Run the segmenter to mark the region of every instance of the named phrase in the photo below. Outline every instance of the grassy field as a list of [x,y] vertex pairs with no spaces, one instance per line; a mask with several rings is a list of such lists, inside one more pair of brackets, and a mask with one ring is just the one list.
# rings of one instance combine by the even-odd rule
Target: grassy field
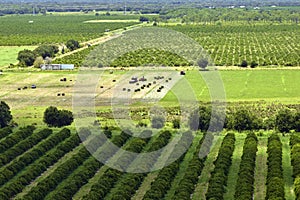
[[[246,101],[258,101],[262,100],[270,102],[274,102],[276,101],[284,103],[299,103],[300,101],[299,99],[300,89],[299,85],[296,80],[300,79],[300,70],[289,70],[279,69],[277,70],[244,70],[222,71],[219,72],[222,78],[224,84],[226,96],[227,101],[231,102]],[[186,78],[189,82],[194,91],[197,96],[198,100],[202,101],[206,101],[210,100],[209,92],[205,83],[200,73],[192,71],[187,71]],[[167,103],[176,102],[176,96],[170,91],[162,100],[163,103]],[[179,83],[174,86],[180,88],[181,84]],[[201,72],[204,73],[212,73],[210,72]]]
[[1,54],[0,62],[0,68],[4,66],[6,66],[11,64],[15,64],[19,61],[17,59],[18,53],[18,52],[25,49],[32,50],[36,48],[36,46],[0,46],[0,56]]
[[[45,108],[51,105],[55,105],[59,107],[66,108],[71,110],[72,104],[73,87],[77,77],[77,71],[45,72],[33,72],[25,71],[23,72],[5,72],[0,77],[0,83],[3,89],[0,92],[0,98],[9,104],[17,122],[22,124],[35,123],[41,124],[42,115]],[[300,88],[296,80],[300,79],[300,70],[234,70],[230,71],[219,71],[223,81],[227,98],[227,102],[238,102],[242,101],[249,102],[255,102],[263,100],[267,103],[279,102],[288,104],[299,103]],[[96,101],[97,110],[101,113],[101,110],[110,110],[110,100],[114,87],[125,81],[130,77],[136,74],[134,70],[127,72],[119,70],[115,70],[114,74],[109,74],[109,70],[105,72],[99,81],[99,85],[96,92],[98,93]],[[196,71],[188,71],[185,77],[189,82],[199,101],[209,101],[210,99],[208,90],[200,74]],[[154,87],[147,90],[136,94],[132,90],[130,93],[134,99],[132,107],[148,106],[139,103],[141,97],[156,93],[156,87],[163,86],[167,87],[167,83],[163,80]],[[178,105],[177,97],[170,91],[165,90],[166,94],[160,101],[162,105],[168,107]],[[180,82],[182,79],[173,86],[180,90],[187,92],[186,88],[181,88]],[[140,87],[126,83],[125,85],[121,84],[122,88],[127,87],[133,89]],[[38,88],[34,90],[30,88],[33,83]],[[59,80],[63,78],[67,78],[66,83]],[[66,96],[57,96],[63,92]],[[112,81],[117,79],[117,83]],[[29,88],[24,90],[26,86]],[[104,87],[102,90],[100,86]],[[124,92],[119,94],[125,94]]]

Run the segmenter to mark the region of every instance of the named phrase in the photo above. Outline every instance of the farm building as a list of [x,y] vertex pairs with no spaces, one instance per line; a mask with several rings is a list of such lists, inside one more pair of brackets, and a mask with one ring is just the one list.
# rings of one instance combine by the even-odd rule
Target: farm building
[[42,70],[73,70],[74,68],[74,64],[43,64],[40,66]]

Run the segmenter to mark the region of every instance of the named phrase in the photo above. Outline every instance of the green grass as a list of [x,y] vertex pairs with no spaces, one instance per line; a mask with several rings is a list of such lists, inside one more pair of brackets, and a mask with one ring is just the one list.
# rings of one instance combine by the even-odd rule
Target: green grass
[[[215,72],[220,74],[225,88],[226,99],[228,102],[255,101],[263,100],[269,102],[273,102],[278,101],[284,103],[299,103],[300,86],[296,80],[300,80],[300,70],[287,70],[283,69],[273,70],[263,69],[261,70],[239,70],[223,71]],[[200,73],[196,71],[188,71],[185,77],[191,85],[192,89],[190,91],[195,93],[199,101],[210,101],[210,95],[206,85]],[[176,96],[170,92],[160,101],[166,104],[177,102]],[[172,88],[187,92],[187,89],[182,87],[183,86],[179,83]],[[216,73],[214,72],[201,72],[204,73]]]
[[294,184],[292,174],[293,170],[291,164],[291,159],[290,155],[291,151],[289,143],[290,139],[290,137],[288,136],[284,136],[280,138],[283,145],[282,148],[283,148],[282,153],[283,153],[282,160],[283,172],[285,184],[285,196],[286,200],[293,200],[295,199],[294,188]]
[[36,48],[36,46],[0,46],[0,56],[1,54],[0,63],[0,70],[1,68],[2,67],[7,66],[11,64],[15,64],[19,61],[17,59],[18,55],[18,52],[25,49],[32,50]]
[[246,137],[246,134],[238,133],[236,136],[235,148],[233,153],[232,160],[232,164],[229,171],[227,185],[227,190],[225,194],[224,195],[224,199],[229,200],[234,200],[234,196],[238,177],[238,173],[240,168],[241,158],[243,153],[243,149],[244,141]]
[[268,135],[266,135],[258,137],[258,150],[256,160],[255,173],[254,178],[255,176],[254,187],[254,200],[258,200],[265,199],[266,192],[266,188],[265,183],[266,185],[267,169],[267,151]]

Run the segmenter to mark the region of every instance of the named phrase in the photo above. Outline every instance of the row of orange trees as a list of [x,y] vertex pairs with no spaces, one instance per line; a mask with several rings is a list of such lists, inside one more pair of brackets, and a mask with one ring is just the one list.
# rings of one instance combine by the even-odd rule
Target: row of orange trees
[[219,200],[223,199],[223,196],[226,190],[225,189],[227,182],[229,170],[230,167],[232,162],[232,157],[235,146],[235,134],[233,133],[228,133],[225,137],[221,145],[217,159],[214,162],[215,167],[211,175],[206,195],[206,199],[219,199]]

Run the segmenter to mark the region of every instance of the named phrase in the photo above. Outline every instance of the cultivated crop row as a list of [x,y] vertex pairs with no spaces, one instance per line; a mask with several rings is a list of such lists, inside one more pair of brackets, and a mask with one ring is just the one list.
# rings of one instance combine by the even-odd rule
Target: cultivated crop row
[[267,159],[268,169],[266,185],[267,187],[266,199],[280,199],[284,200],[285,198],[284,185],[283,173],[282,162],[282,144],[280,138],[277,134],[273,134],[269,137],[268,142],[268,147],[267,151],[268,155],[268,161]]
[[170,28],[184,33],[197,41],[207,52],[213,59],[215,64],[219,66],[239,66],[243,60],[246,60],[249,64],[254,61],[261,66],[275,65],[280,66],[299,66],[300,62],[299,42],[299,29],[297,25],[278,25],[274,26],[266,25],[236,25],[215,26],[210,25],[204,26],[191,26],[193,25],[170,27]]
[[21,141],[30,136],[33,132],[35,128],[36,127],[30,126],[26,126],[28,127],[19,128],[21,129],[9,135],[2,140],[1,139],[0,146],[0,153],[2,153],[16,144]]
[[[142,183],[145,178],[148,175],[145,173],[134,173],[136,174],[128,173],[130,174],[125,174],[121,176],[117,184],[112,188],[110,192],[110,196],[108,196],[108,199],[117,199],[122,197],[124,199],[130,199]],[[169,131],[165,131],[161,133],[160,134],[160,135],[152,141],[149,141],[148,145],[144,148],[143,152],[153,152],[158,150],[165,146],[168,142],[172,136],[172,135]],[[147,161],[145,157],[141,157],[143,158],[138,159],[139,166],[134,166],[132,167],[136,167],[140,169],[151,169],[153,165],[150,164],[148,159]],[[153,155],[151,164],[155,162],[159,156],[159,152],[155,152],[157,153],[151,154]],[[135,161],[133,161],[132,165],[134,165]]]
[[[87,195],[82,198],[84,199],[102,199],[108,194],[110,190],[119,179],[119,178],[125,173],[112,168],[109,168],[101,177],[99,181],[93,185],[92,184],[91,191]],[[140,153],[143,149],[149,140],[150,139],[144,138],[146,139],[138,138],[133,138],[129,143],[129,144],[125,146],[124,150],[136,153]],[[119,165],[121,166],[125,169],[129,166],[132,161],[132,155],[128,155],[126,156],[122,156],[118,158],[118,163],[122,163]],[[125,142],[129,139],[127,136],[127,139],[123,141],[123,145]]]
[[215,167],[211,175],[206,195],[206,199],[219,199],[219,200],[223,199],[223,196],[225,192],[225,188],[227,184],[228,175],[230,166],[231,166],[232,161],[232,157],[235,145],[235,134],[233,133],[228,133],[225,137],[219,150],[219,153],[217,158],[214,163]]
[[[24,154],[24,162],[20,157],[19,165],[22,165],[24,168],[20,173],[16,174],[11,174],[10,177],[1,177],[1,180],[5,180],[5,184],[0,190],[0,195],[1,199],[9,199],[15,195],[23,190],[26,186],[50,166],[54,164],[60,158],[75,147],[80,143],[80,139],[77,134],[70,137],[70,132],[68,129],[64,129],[59,132],[46,140],[38,146],[34,147],[28,154]],[[61,142],[66,138],[69,138],[65,142]],[[15,176],[12,180],[8,180],[14,176]],[[24,166],[29,165],[26,167]]]
[[256,160],[256,156],[258,140],[255,134],[256,133],[250,132],[247,136],[244,143],[243,152],[237,181],[235,193],[235,199],[240,200],[252,200],[253,198],[254,186],[253,187],[254,181],[255,166]]
[[34,133],[30,136],[23,140],[17,144],[0,155],[0,166],[2,166],[6,164],[12,160],[26,151],[33,147],[37,144],[42,140],[49,136],[53,132],[49,129],[44,129],[44,130]]
[[[69,176],[56,188],[56,190],[51,193],[44,199],[51,199],[60,198],[71,199],[74,194],[85,184],[87,183],[89,179],[93,177],[97,171],[98,170],[103,166],[103,163],[100,163],[94,156],[90,156],[76,171]],[[124,145],[129,138],[130,138],[126,133],[122,132],[121,134],[116,136],[112,138],[111,142],[115,144],[120,147]],[[105,156],[107,157],[103,159],[108,159],[109,154],[104,154],[100,156]],[[100,148],[94,153],[101,153],[101,148]]]
[[[167,161],[167,163],[170,161],[175,160],[174,162],[160,170],[156,179],[152,182],[150,190],[148,190],[144,196],[144,199],[163,199],[167,191],[170,189],[172,182],[176,176],[176,175],[180,168],[180,164],[184,158],[189,148],[189,141],[191,141],[193,137],[191,132],[185,132],[187,133],[183,133],[183,135],[180,139],[180,141],[176,144]],[[182,155],[178,158],[176,158],[180,155]]]
[[193,156],[192,160],[190,161],[186,171],[183,177],[178,185],[175,189],[175,193],[174,198],[176,200],[188,200],[193,193],[197,184],[199,176],[200,176],[203,168],[206,157],[202,158],[199,157],[199,153],[200,151],[205,152],[209,152],[212,143],[214,138],[212,134],[204,134],[204,135],[201,140],[200,140],[194,153]]
[[12,133],[12,129],[10,127],[7,127],[0,129],[0,139],[1,139],[7,136]]
[[293,167],[293,172],[294,184],[295,188],[294,189],[296,197],[296,199],[299,199],[300,197],[300,137],[294,134],[292,134],[290,139],[291,151],[291,163]]

